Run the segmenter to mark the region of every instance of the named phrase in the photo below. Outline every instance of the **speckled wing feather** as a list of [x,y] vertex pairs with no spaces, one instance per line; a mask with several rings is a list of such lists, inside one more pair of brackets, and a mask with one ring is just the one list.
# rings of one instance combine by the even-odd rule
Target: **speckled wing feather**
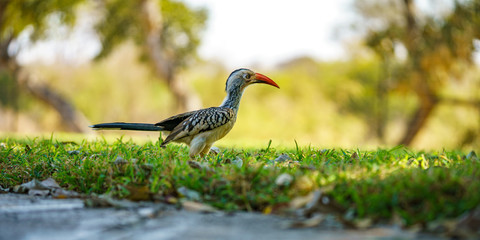
[[198,134],[202,132],[213,130],[221,126],[226,124],[235,118],[235,113],[232,109],[223,107],[213,107],[205,109],[199,110],[195,112],[175,127],[167,137],[161,146],[167,145],[170,141],[174,141],[186,137]]
[[190,117],[197,112],[202,110],[196,110],[198,111],[193,111],[180,114],[170,117],[159,122],[154,125],[156,126],[163,127],[163,130],[166,131],[173,131],[173,129],[186,119]]

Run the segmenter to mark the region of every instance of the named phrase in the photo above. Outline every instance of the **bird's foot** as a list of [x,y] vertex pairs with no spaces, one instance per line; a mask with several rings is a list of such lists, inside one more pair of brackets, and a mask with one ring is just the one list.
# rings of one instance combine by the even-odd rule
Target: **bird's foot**
[[220,149],[218,147],[212,146],[214,147],[211,147],[208,153],[210,155],[216,156],[217,155],[220,153]]

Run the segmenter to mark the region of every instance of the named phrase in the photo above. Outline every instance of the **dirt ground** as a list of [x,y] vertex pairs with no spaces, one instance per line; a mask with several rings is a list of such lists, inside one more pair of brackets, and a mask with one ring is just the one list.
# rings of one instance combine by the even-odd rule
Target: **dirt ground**
[[396,228],[388,227],[379,227],[366,230],[349,230],[327,225],[310,228],[300,228],[294,229],[286,227],[293,220],[283,217],[243,212],[228,214],[223,212],[209,213],[204,213],[181,210],[169,205],[149,203],[123,208],[88,208],[84,206],[84,201],[80,199],[56,199],[35,197],[24,194],[0,194],[0,240],[23,239],[27,240],[38,239],[100,239],[104,240],[113,239],[153,239],[157,240],[196,239],[230,239],[234,240],[259,239],[266,240],[293,239],[297,240],[322,239],[440,239],[437,237],[423,236]]

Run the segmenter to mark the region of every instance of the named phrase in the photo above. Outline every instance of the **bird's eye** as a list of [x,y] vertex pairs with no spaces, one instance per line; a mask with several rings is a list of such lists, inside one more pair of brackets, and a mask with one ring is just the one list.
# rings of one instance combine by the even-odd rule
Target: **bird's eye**
[[244,73],[244,78],[247,79],[247,80],[251,78],[251,74],[247,73],[245,75]]

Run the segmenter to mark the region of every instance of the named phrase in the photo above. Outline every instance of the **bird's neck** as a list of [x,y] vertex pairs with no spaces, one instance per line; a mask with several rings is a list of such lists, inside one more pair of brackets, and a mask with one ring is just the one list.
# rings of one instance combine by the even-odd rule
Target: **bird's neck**
[[239,108],[240,101],[243,93],[243,89],[241,88],[234,88],[228,91],[227,90],[227,95],[220,106],[221,107],[226,107],[232,109],[237,113]]

